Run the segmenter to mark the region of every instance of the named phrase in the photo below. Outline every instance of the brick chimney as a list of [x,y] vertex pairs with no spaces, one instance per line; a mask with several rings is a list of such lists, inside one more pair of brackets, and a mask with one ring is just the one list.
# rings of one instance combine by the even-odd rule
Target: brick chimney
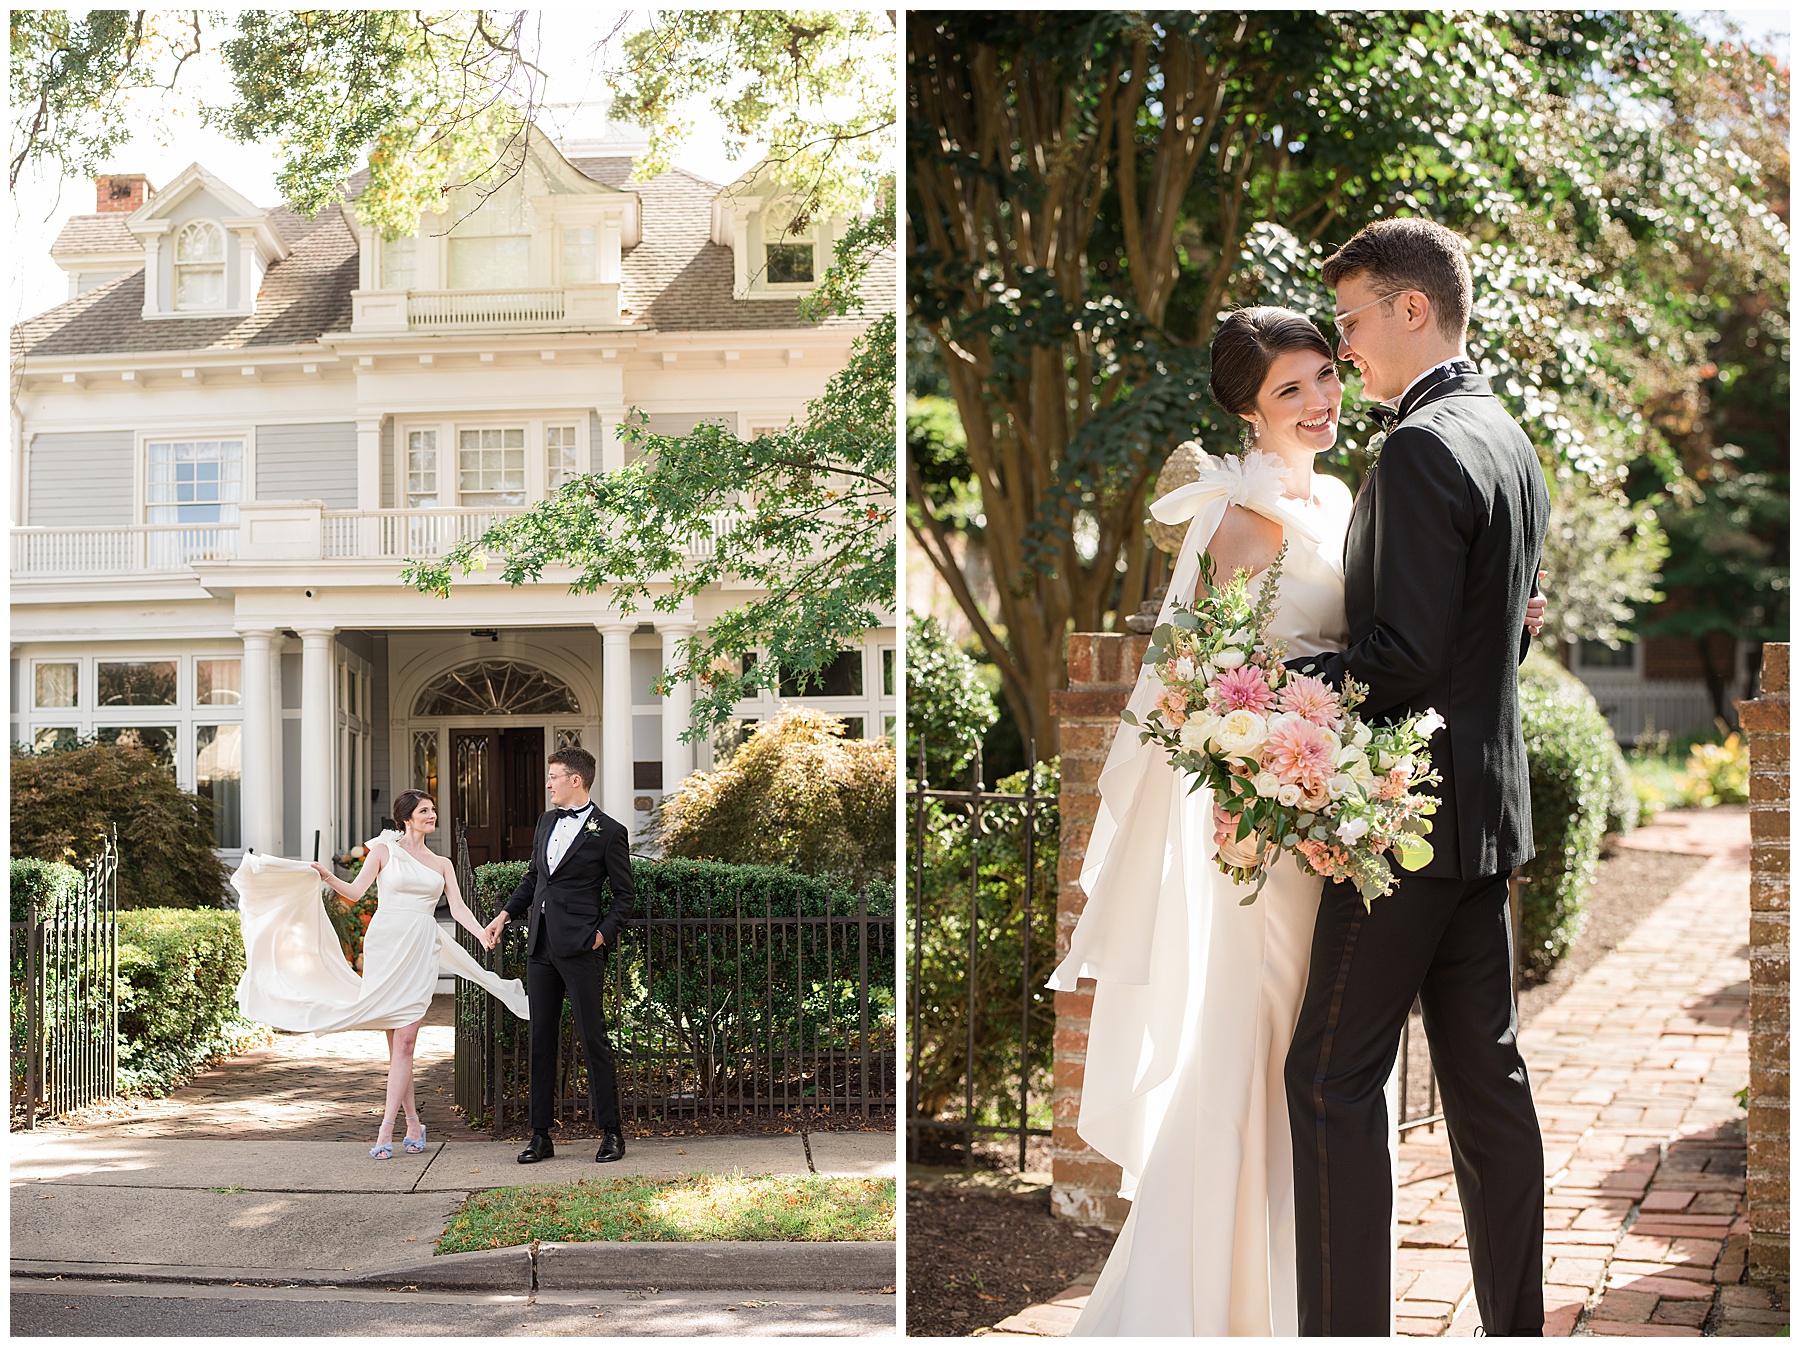
[[143,174],[114,174],[96,176],[96,210],[101,213],[129,213],[144,205],[154,193],[154,188]]

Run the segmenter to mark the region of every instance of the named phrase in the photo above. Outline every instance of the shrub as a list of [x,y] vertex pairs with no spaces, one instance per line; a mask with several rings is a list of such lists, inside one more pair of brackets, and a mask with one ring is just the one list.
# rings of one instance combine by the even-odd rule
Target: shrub
[[1534,650],[1520,671],[1521,718],[1528,758],[1535,857],[1517,872],[1525,882],[1521,920],[1521,965],[1529,972],[1542,976],[1564,955],[1581,927],[1583,905],[1597,869],[1601,842],[1616,795],[1613,761],[1616,746],[1609,725],[1585,685],[1554,661]]
[[11,855],[83,865],[99,852],[109,826],[117,826],[119,847],[118,894],[120,907],[218,908],[226,896],[228,872],[215,853],[211,801],[179,788],[174,776],[152,752],[136,745],[88,742],[39,754],[15,748],[11,766],[12,812]]
[[994,698],[982,681],[976,661],[949,639],[935,618],[909,613],[906,654],[906,696],[908,743],[907,770],[917,772],[920,747],[924,748],[926,780],[940,787],[966,782],[962,774],[973,757],[975,747],[999,717]]
[[[777,867],[740,865],[676,858],[659,860],[632,858],[636,917],[681,918],[681,924],[627,924],[608,961],[608,978],[617,980],[623,998],[607,1014],[615,1041],[649,1044],[676,1042],[694,1066],[694,1092],[718,1094],[758,1085],[739,1061],[752,1045],[766,1045],[770,1056],[800,1064],[821,1049],[854,1049],[860,1032],[856,931],[852,923],[768,923],[754,919],[853,917],[859,912],[857,895],[833,883]],[[872,926],[868,959],[870,1029],[874,1043],[893,1045],[895,1019],[894,951]],[[524,861],[486,863],[475,870],[473,907],[484,921],[504,903],[529,868]],[[894,916],[893,886],[877,881],[862,892],[868,916],[885,919]],[[525,940],[514,934],[502,943],[502,977],[525,977]],[[709,1058],[716,1073],[710,1081],[697,1074]]]
[[1694,745],[1690,752],[1682,784],[1683,802],[1694,807],[1709,808],[1724,804],[1740,804],[1748,801],[1749,763],[1747,747],[1738,734],[1733,733],[1721,744],[1702,743]]
[[[917,908],[908,921],[906,963],[911,992],[923,1009],[918,1031],[918,1068],[913,1084],[916,1106],[924,1116],[962,1116],[964,1077],[972,1074],[977,1123],[992,1124],[1016,1118],[1020,1076],[1021,986],[1025,988],[1029,1030],[1025,1067],[1033,1124],[1047,1126],[1054,1029],[1054,997],[1043,984],[1055,962],[1059,839],[1059,759],[1038,764],[1036,788],[1046,799],[1037,816],[1029,970],[1025,966],[1025,839],[1021,804],[985,807],[981,828],[972,836],[966,812],[945,809],[937,800],[926,801],[922,855],[909,858],[909,882],[918,882]],[[976,989],[973,1061],[969,1056],[969,984],[972,976]],[[998,782],[1000,792],[1023,793],[1027,774],[1017,773]],[[909,825],[909,846],[919,846],[917,830]]]
[[1609,737],[1610,749],[1609,757],[1612,785],[1607,817],[1606,833],[1630,833],[1639,825],[1643,809],[1643,802],[1631,769],[1617,741]]
[[691,774],[660,806],[651,828],[665,855],[743,865],[782,866],[857,890],[876,880],[892,881],[895,861],[895,751],[889,740],[845,740],[842,720],[808,708],[788,709],[762,727],[717,771]]
[[234,993],[244,969],[244,952],[238,916],[229,912],[146,910],[119,914],[120,1005],[119,1010],[119,1081],[122,1092],[161,1095],[188,1079],[210,1060],[268,1040],[270,1031],[240,1015]]

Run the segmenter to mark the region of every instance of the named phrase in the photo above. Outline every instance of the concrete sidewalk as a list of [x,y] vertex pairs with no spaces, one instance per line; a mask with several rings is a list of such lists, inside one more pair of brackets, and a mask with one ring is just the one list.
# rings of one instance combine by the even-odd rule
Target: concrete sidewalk
[[[534,1249],[433,1258],[430,1250],[451,1214],[470,1193],[490,1188],[633,1175],[672,1176],[689,1173],[822,1174],[893,1178],[897,1171],[894,1133],[630,1139],[624,1160],[596,1166],[591,1143],[560,1147],[555,1158],[529,1167],[516,1164],[517,1144],[482,1141],[432,1142],[423,1154],[373,1161],[363,1141],[197,1140],[106,1133],[13,1134],[11,1150],[11,1256],[14,1275],[198,1281],[413,1282],[476,1288],[532,1287],[548,1265]],[[744,1286],[893,1283],[893,1245],[757,1245],[645,1244],[544,1245],[555,1250],[561,1286],[697,1283],[717,1287],[721,1277],[745,1277]],[[783,1263],[795,1265],[791,1279],[779,1275]]]

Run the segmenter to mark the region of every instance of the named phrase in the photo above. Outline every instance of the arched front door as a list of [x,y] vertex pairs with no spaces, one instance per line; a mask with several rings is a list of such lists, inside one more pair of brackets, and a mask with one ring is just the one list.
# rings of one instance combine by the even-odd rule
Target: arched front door
[[470,865],[478,866],[495,860],[529,860],[537,821],[543,809],[544,730],[539,726],[503,728],[451,729],[452,820],[461,822],[466,831]]
[[484,718],[489,724],[451,724],[448,734],[451,837],[458,823],[466,830],[469,860],[473,867],[497,860],[529,860],[537,820],[544,809],[545,737],[543,718],[581,713],[577,699],[566,683],[541,669],[513,660],[472,661],[438,677],[420,693],[414,708],[416,718]]

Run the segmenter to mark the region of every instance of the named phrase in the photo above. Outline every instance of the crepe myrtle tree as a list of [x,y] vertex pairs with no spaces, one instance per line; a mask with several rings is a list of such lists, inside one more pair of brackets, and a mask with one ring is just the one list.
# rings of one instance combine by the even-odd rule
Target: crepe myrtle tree
[[[1786,77],[1769,59],[1731,43],[1707,42],[1679,15],[1646,12],[1461,14],[1157,12],[919,12],[908,17],[908,299],[911,324],[928,334],[938,377],[931,394],[955,405],[957,434],[927,426],[933,458],[908,465],[908,524],[999,669],[1014,718],[1046,753],[1056,749],[1049,694],[1063,682],[1063,639],[1131,612],[1154,586],[1161,561],[1142,533],[1146,498],[1171,447],[1196,436],[1216,452],[1236,445],[1239,428],[1208,400],[1206,344],[1222,310],[1244,303],[1283,302],[1324,321],[1332,311],[1318,263],[1362,224],[1392,215],[1428,215],[1469,237],[1477,291],[1469,344],[1555,474],[1573,473],[1622,501],[1634,465],[1646,469],[1650,494],[1680,480],[1683,466],[1658,411],[1697,399],[1723,299],[1747,293],[1786,294],[1785,160],[1763,123],[1786,117]],[[1334,469],[1356,484],[1369,465],[1371,430],[1351,389]],[[965,544],[983,549],[998,592],[991,612],[959,575]]]

